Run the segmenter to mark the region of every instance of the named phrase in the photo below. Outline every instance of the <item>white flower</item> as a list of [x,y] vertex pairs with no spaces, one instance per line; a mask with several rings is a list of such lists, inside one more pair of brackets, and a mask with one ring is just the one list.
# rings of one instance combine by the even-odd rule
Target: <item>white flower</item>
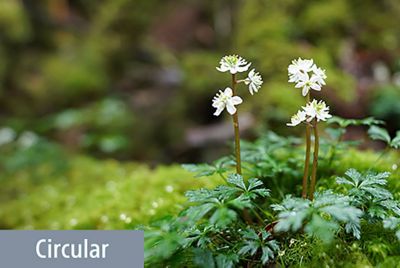
[[258,92],[258,91],[263,83],[263,81],[261,75],[257,72],[255,72],[255,69],[253,69],[249,72],[248,76],[249,77],[245,79],[244,82],[247,85],[249,85],[249,90],[252,96],[255,93],[253,92]]
[[224,56],[220,61],[220,67],[215,68],[221,72],[226,72],[228,71],[232,74],[234,74],[247,71],[251,63],[247,63],[247,61],[237,55],[231,55],[227,56]]
[[304,60],[300,58],[296,59],[298,60],[294,60],[293,59],[292,64],[290,64],[288,68],[289,78],[289,82],[298,82],[299,76],[302,74],[310,72],[312,69],[314,64],[312,59],[308,60]]
[[303,106],[304,112],[305,112],[307,117],[307,121],[309,122],[315,118],[319,121],[326,121],[327,119],[332,117],[329,113],[329,108],[324,101],[318,101],[314,99],[313,101],[308,103],[304,108]]
[[305,96],[307,95],[310,89],[310,88],[316,90],[316,91],[320,91],[321,89],[321,84],[319,83],[318,82],[320,78],[319,76],[313,75],[312,75],[310,79],[308,73],[306,73],[301,75],[299,80],[295,86],[297,88],[302,88],[302,95]]
[[295,126],[301,123],[306,120],[306,113],[303,111],[299,110],[296,114],[291,117],[291,122],[286,124],[288,126]]
[[16,135],[15,131],[12,129],[8,127],[3,127],[5,128],[0,129],[0,146],[6,144],[7,144],[11,142],[15,139]]
[[212,106],[217,109],[214,114],[215,116],[219,116],[225,108],[227,109],[228,113],[232,115],[236,113],[236,107],[234,106],[242,103],[242,99],[241,98],[237,96],[233,96],[233,92],[231,88],[227,87],[224,91],[220,90],[213,99],[213,101]]
[[300,58],[292,61],[288,68],[289,78],[289,82],[296,83],[295,88],[302,88],[302,95],[305,96],[307,95],[310,89],[320,91],[323,85],[326,85],[325,80],[327,77],[324,70],[320,68],[315,65],[312,59],[306,60]]
[[327,77],[324,70],[320,68],[315,65],[314,64],[313,71],[313,76],[315,76],[315,78],[314,80],[318,83],[322,85],[326,85],[325,80]]

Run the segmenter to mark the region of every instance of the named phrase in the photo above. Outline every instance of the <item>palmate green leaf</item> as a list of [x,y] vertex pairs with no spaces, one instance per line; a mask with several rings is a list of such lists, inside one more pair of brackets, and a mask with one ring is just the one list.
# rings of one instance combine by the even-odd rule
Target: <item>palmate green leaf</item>
[[324,241],[329,242],[333,236],[332,231],[338,229],[340,223],[346,224],[351,223],[353,228],[346,229],[347,232],[351,232],[355,237],[359,237],[360,223],[360,218],[363,214],[361,210],[349,204],[351,199],[346,196],[336,194],[331,191],[327,191],[320,193],[316,193],[313,202],[300,198],[293,198],[289,196],[285,198],[281,204],[272,205],[273,210],[278,211],[278,222],[275,227],[275,231],[297,231],[303,228],[307,232],[318,237]]
[[369,173],[364,175],[353,169],[346,172],[346,178],[338,178],[337,181],[340,184],[345,184],[349,185],[348,196],[352,199],[351,204],[365,211],[364,218],[370,221],[387,218],[388,216],[395,215],[400,215],[400,207],[398,202],[394,200],[393,196],[385,187],[387,183],[387,179],[390,175],[390,172],[376,173]]
[[304,231],[310,235],[315,236],[322,240],[323,242],[327,243],[331,242],[335,234],[339,228],[339,226],[336,222],[332,221],[325,220],[317,214],[313,214],[313,215],[310,222],[305,226],[305,227]]
[[380,206],[384,207],[387,210],[392,211],[395,215],[400,216],[400,205],[398,201],[396,200],[392,200],[388,199],[390,200],[384,200],[380,202]]
[[191,220],[196,222],[197,221],[204,217],[204,216],[216,207],[216,204],[212,203],[206,203],[196,206],[192,206],[187,209],[184,214],[185,215]]
[[351,185],[355,187],[358,187],[359,182],[362,180],[362,176],[357,170],[353,169],[350,169],[346,171],[345,174],[348,178],[344,178],[340,177],[337,178],[336,181],[338,184],[347,184]]
[[233,174],[227,178],[228,185],[219,186],[214,189],[203,189],[188,191],[186,195],[189,201],[193,203],[191,207],[187,209],[185,213],[183,213],[191,222],[195,223],[201,220],[217,226],[223,228],[234,222],[238,217],[238,212],[246,208],[251,208],[255,205],[252,200],[258,197],[264,197],[269,195],[269,190],[262,188],[262,182],[257,179],[250,179],[247,187],[241,175]]
[[228,157],[224,157],[215,161],[210,165],[211,164],[182,164],[182,167],[187,171],[195,173],[195,178],[202,177],[211,176],[215,174],[222,174],[228,171],[230,166],[234,166],[234,162]]
[[294,232],[299,230],[303,226],[303,222],[307,219],[311,211],[309,210],[311,202],[309,200],[300,198],[294,198],[288,195],[282,202],[281,204],[275,204],[271,206],[274,210],[279,212],[278,215],[279,220],[276,226],[275,225],[275,230],[279,232],[283,231],[284,232],[289,230]]
[[249,227],[241,232],[244,239],[240,249],[239,250],[238,254],[242,256],[255,256],[257,252],[261,252],[261,261],[264,266],[268,261],[274,260],[275,255],[277,251],[278,253],[279,247],[277,241],[270,239],[271,237],[270,233],[269,233],[263,229],[257,232],[253,229]]
[[216,173],[216,168],[208,164],[182,164],[182,167],[187,171],[195,173],[194,177],[199,177],[210,176]]
[[212,192],[211,190],[202,188],[202,189],[195,190],[189,191],[186,192],[185,195],[191,203],[192,202],[204,202],[209,201],[210,198],[214,197]]
[[227,182],[236,186],[240,188],[241,189],[246,190],[246,186],[244,181],[241,175],[237,174],[232,174],[227,178]]
[[268,244],[267,246],[263,246],[262,248],[262,252],[261,261],[264,266],[266,263],[274,258],[274,252]]
[[367,175],[363,175],[354,169],[349,169],[345,174],[347,178],[339,177],[335,181],[339,184],[347,184],[353,187],[349,192],[350,196],[357,197],[365,200],[376,199],[384,200],[387,199],[392,199],[392,194],[387,190],[381,187],[387,185],[387,179],[390,175],[390,172],[377,173],[368,173]]
[[263,184],[259,179],[253,178],[249,179],[248,183],[248,187],[244,181],[242,176],[237,174],[233,174],[228,177],[227,182],[237,187],[238,192],[241,191],[243,195],[251,199],[254,199],[258,197],[265,197],[269,196],[270,191],[268,189],[264,188],[259,188],[264,185]]
[[251,208],[254,206],[250,198],[244,195],[240,195],[240,196],[228,202],[228,205],[232,205],[232,206],[241,210],[245,208]]
[[346,233],[350,233],[353,234],[354,237],[358,239],[361,239],[361,229],[359,224],[351,223],[353,222],[349,222],[345,225],[345,229]]
[[245,242],[245,245],[241,247],[238,253],[240,255],[245,255],[249,254],[253,256],[257,251],[260,245],[258,241],[253,240],[249,240]]
[[209,219],[210,223],[222,228],[226,227],[230,224],[235,221],[237,217],[237,213],[235,211],[224,206],[220,207],[218,207]]
[[380,140],[384,142],[390,146],[391,140],[390,136],[386,129],[375,126],[371,126],[368,131],[368,135],[369,135],[371,139],[376,140]]
[[260,186],[263,186],[263,182],[261,180],[254,178],[250,178],[248,182],[248,184],[249,184],[247,189],[250,191]]

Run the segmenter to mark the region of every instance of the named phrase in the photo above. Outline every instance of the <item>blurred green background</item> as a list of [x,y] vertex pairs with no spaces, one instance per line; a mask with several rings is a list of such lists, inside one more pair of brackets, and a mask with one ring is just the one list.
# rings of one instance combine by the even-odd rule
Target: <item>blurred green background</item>
[[[161,166],[152,171],[147,165],[209,161],[228,153],[232,128],[228,115],[215,117],[210,103],[215,93],[229,84],[230,75],[219,73],[215,68],[223,55],[235,53],[252,62],[264,79],[264,85],[256,96],[251,97],[243,86],[240,90],[245,102],[240,107],[242,137],[251,140],[270,128],[282,135],[302,134],[301,129],[288,128],[284,125],[304,101],[299,91],[287,82],[287,67],[295,57],[313,58],[318,66],[327,70],[327,85],[322,92],[313,96],[326,100],[333,114],[348,118],[376,117],[385,121],[391,134],[400,128],[400,2],[396,0],[219,0],[172,0],[166,1],[142,0],[0,0],[0,186],[0,202],[0,228],[117,228],[143,221],[158,211],[178,210],[185,190],[197,187],[214,185],[216,181],[191,181],[191,175],[176,166]],[[347,133],[349,139],[365,137],[365,130],[353,128]]]
[[16,140],[27,130],[33,139],[38,138],[60,145],[68,151],[91,154],[95,157],[145,161],[149,163],[197,161],[211,159],[219,154],[231,132],[228,117],[215,118],[212,114],[211,99],[216,91],[228,85],[229,77],[214,70],[221,56],[231,53],[237,53],[251,61],[264,77],[265,84],[258,95],[252,98],[242,89],[245,102],[241,107],[244,136],[250,138],[264,129],[271,128],[284,134],[290,132],[284,124],[303,102],[298,90],[287,82],[287,67],[292,59],[298,57],[313,58],[318,65],[326,69],[328,77],[325,91],[315,96],[326,100],[334,113],[340,116],[359,118],[372,115],[386,121],[392,133],[400,127],[400,28],[398,24],[400,4],[397,0],[328,0],[324,1],[302,0],[195,1],[115,0],[78,0],[18,1],[0,0],[0,125],[6,128],[3,137],[6,142],[12,128]]

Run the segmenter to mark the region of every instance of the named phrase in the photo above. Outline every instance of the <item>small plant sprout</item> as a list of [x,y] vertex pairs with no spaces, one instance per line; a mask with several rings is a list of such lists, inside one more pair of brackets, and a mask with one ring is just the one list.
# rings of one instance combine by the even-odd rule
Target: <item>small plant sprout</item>
[[[294,83],[296,88],[302,88],[302,95],[306,97],[306,106],[301,109],[291,118],[291,122],[286,124],[289,126],[296,126],[303,122],[306,122],[306,150],[304,170],[302,184],[302,197],[305,198],[313,199],[315,188],[317,167],[318,163],[319,137],[317,123],[320,121],[325,121],[332,116],[329,113],[329,107],[322,101],[314,100],[310,102],[310,89],[321,91],[322,87],[325,83],[326,75],[324,70],[316,66],[312,59],[304,59],[298,58],[297,60],[293,60],[288,68],[289,82]],[[314,145],[314,154],[310,187],[309,193],[307,195],[309,174],[309,168],[311,148],[311,128],[313,128],[315,140]]]
[[231,72],[231,87],[227,87],[224,91],[219,91],[213,99],[212,107],[216,108],[214,115],[219,116],[225,108],[233,118],[233,123],[235,139],[236,174],[241,174],[240,138],[239,124],[237,108],[235,106],[240,104],[244,101],[238,96],[236,96],[236,92],[237,84],[242,82],[246,85],[248,85],[249,91],[252,95],[261,88],[263,81],[261,76],[254,68],[250,71],[247,78],[242,80],[237,80],[237,73],[247,72],[251,64],[241,57],[237,55],[231,55],[225,56],[220,60],[220,66],[215,69],[221,72]]

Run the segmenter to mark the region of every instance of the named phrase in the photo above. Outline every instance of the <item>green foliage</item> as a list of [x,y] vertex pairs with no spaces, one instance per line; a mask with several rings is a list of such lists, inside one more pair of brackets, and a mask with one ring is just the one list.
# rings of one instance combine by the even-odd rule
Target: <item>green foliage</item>
[[398,119],[400,115],[400,105],[398,100],[400,99],[400,93],[399,86],[389,85],[385,85],[377,88],[377,89],[374,93],[369,106],[370,114],[387,122],[392,128],[396,129],[400,129],[400,124]]
[[331,191],[325,191],[321,193],[316,193],[314,201],[288,196],[279,204],[272,205],[273,210],[278,211],[278,222],[274,229],[279,232],[291,231],[296,232],[303,228],[306,233],[317,237],[326,242],[331,242],[335,234],[339,229],[339,223],[346,224],[346,233],[352,233],[352,235],[359,239],[360,237],[360,218],[363,212],[350,204],[350,198],[345,196],[336,194]]
[[396,230],[396,235],[399,240],[400,240],[400,218],[398,217],[387,217],[383,222],[384,227],[388,229],[395,230]]
[[335,124],[339,125],[340,128],[345,128],[352,125],[354,126],[358,126],[363,125],[368,126],[381,125],[385,123],[381,120],[378,120],[372,117],[370,117],[362,119],[347,119],[336,116],[332,116],[332,118],[328,119],[327,122],[329,124]]
[[385,187],[387,183],[387,179],[391,173],[386,172],[377,174],[373,173],[368,173],[364,175],[353,169],[350,169],[344,174],[348,177],[340,177],[335,180],[339,184],[349,185],[350,189],[347,194],[353,199],[352,204],[365,211],[368,220],[379,219],[384,219],[394,213],[400,216],[400,209],[397,202],[394,200],[393,196]]
[[[397,191],[400,187],[397,181],[398,170],[393,170],[393,175],[367,172],[379,156],[375,153],[355,150],[350,143],[345,143],[329,165],[330,151],[321,153],[318,192],[314,201],[282,196],[291,193],[299,194],[298,184],[302,174],[303,149],[298,138],[280,136],[271,132],[252,143],[246,141],[242,145],[244,176],[228,175],[233,169],[232,157],[225,157],[208,165],[191,165],[185,166],[199,175],[211,175],[204,179],[190,179],[191,175],[178,166],[160,167],[152,170],[143,165],[94,160],[90,158],[63,156],[64,168],[54,172],[54,164],[47,159],[22,169],[11,169],[0,177],[2,183],[0,213],[0,226],[4,228],[27,229],[125,229],[140,228],[145,230],[146,265],[150,267],[231,267],[271,265],[279,263],[289,266],[297,266],[300,262],[308,267],[314,267],[318,265],[353,265],[385,263],[389,258],[399,256],[397,239],[393,234],[399,230],[396,200],[388,190]],[[380,171],[390,168],[396,159],[394,155],[390,154],[374,168]],[[14,142],[2,146],[2,157],[8,157],[15,153]],[[359,172],[349,171],[336,184],[334,178],[343,173],[349,167],[356,167]],[[328,148],[336,142],[328,138],[321,139]],[[271,203],[282,203],[276,206],[277,216],[270,208]],[[327,188],[342,191],[347,195],[337,194]],[[361,239],[353,240],[351,236],[358,236],[362,232]],[[217,186],[222,177],[226,183]],[[257,179],[252,179],[257,174],[262,175]],[[21,151],[20,156],[30,155]],[[179,215],[163,217],[168,214]],[[187,191],[187,198],[182,194]]]
[[[265,230],[263,225],[252,225],[252,219],[256,214],[258,209],[256,201],[269,196],[269,191],[262,187],[263,183],[257,179],[250,179],[246,183],[240,175],[232,174],[227,179],[227,185],[219,186],[213,189],[201,189],[185,193],[192,205],[182,212],[180,217],[164,222],[168,231],[164,232],[159,228],[160,224],[152,225],[147,233],[150,237],[146,246],[147,251],[146,260],[147,265],[167,265],[178,256],[190,252],[193,256],[186,256],[194,263],[200,267],[235,267],[240,261],[244,261],[255,264],[266,264],[274,259],[279,248],[277,241]],[[260,218],[260,224],[264,220]]]
[[279,249],[278,243],[270,237],[272,235],[264,230],[263,229],[259,235],[254,230],[249,228],[242,232],[244,240],[243,245],[239,250],[238,254],[244,256],[248,255],[253,256],[258,252],[262,252],[261,258],[261,262],[264,266],[268,262],[274,259],[276,253]]
[[227,157],[224,157],[213,162],[211,165],[207,164],[183,164],[182,167],[186,170],[190,172],[195,173],[194,177],[205,177],[217,174],[221,176],[228,171],[231,167],[235,165],[235,161]]
[[379,140],[384,142],[389,146],[393,148],[398,149],[400,148],[400,131],[397,131],[396,135],[392,140],[387,130],[386,129],[375,126],[371,126],[368,131],[369,136],[374,140]]
[[186,195],[189,201],[193,203],[188,212],[188,217],[197,222],[207,216],[207,220],[210,224],[218,227],[225,228],[237,219],[238,215],[238,210],[240,211],[246,208],[250,209],[254,208],[253,200],[259,197],[265,197],[269,196],[269,191],[264,188],[260,188],[263,184],[259,179],[249,179],[247,186],[240,175],[230,175],[227,180],[228,185],[223,185],[211,190],[206,189],[202,189],[195,191],[188,191]]

